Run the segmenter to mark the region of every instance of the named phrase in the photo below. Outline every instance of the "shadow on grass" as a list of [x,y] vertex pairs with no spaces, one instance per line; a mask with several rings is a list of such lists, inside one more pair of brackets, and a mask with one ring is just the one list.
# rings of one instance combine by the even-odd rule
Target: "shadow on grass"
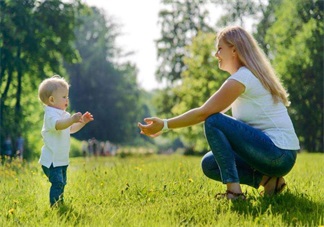
[[324,201],[319,202],[315,202],[307,195],[302,193],[297,195],[293,194],[289,191],[273,197],[265,197],[251,198],[246,201],[251,204],[247,205],[246,203],[233,203],[232,209],[237,212],[244,215],[251,215],[256,219],[263,215],[281,216],[283,221],[287,223],[287,226],[318,226],[323,225],[324,213]]
[[50,208],[59,216],[63,223],[65,222],[68,223],[72,223],[75,225],[77,225],[81,223],[79,222],[85,218],[85,217],[74,209],[71,205],[65,203],[55,207]]

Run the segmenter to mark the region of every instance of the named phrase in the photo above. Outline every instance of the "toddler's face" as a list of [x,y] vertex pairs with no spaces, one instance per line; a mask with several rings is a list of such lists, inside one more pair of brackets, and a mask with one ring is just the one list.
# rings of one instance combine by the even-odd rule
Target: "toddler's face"
[[66,110],[67,107],[69,102],[68,93],[69,95],[69,90],[64,87],[60,87],[55,91],[53,93],[51,97],[50,95],[49,102],[49,106],[59,109],[64,110]]

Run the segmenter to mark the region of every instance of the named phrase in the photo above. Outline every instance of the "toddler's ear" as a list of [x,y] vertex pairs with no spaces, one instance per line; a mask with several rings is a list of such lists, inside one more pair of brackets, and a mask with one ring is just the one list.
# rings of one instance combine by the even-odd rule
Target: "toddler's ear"
[[50,104],[54,102],[54,97],[52,96],[50,96],[48,100],[48,101]]

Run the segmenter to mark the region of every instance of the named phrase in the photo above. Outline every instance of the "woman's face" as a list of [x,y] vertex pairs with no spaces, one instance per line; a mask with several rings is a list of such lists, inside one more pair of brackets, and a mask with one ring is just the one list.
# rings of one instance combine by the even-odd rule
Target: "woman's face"
[[[227,46],[229,45],[225,43],[223,39],[220,39],[218,43],[216,55],[215,55],[218,60],[218,65],[221,70],[229,72],[231,74],[237,71],[238,67],[237,69],[236,65],[238,58],[237,60],[237,55],[235,52],[234,45],[233,47]],[[236,71],[235,69],[236,67]]]

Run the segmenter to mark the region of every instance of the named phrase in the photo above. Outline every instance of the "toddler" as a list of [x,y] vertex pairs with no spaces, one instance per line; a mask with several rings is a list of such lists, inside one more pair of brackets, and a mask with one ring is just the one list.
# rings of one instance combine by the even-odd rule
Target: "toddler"
[[83,114],[79,112],[72,115],[66,111],[69,101],[69,84],[61,77],[57,75],[47,79],[46,79],[40,84],[38,92],[39,98],[45,106],[44,122],[41,133],[43,138],[44,144],[42,148],[39,162],[42,166],[43,171],[48,178],[51,184],[49,196],[51,206],[63,203],[63,198],[64,188],[66,184],[67,176],[67,168],[69,164],[70,134],[78,131],[88,123],[94,119],[91,113],[87,112]]

